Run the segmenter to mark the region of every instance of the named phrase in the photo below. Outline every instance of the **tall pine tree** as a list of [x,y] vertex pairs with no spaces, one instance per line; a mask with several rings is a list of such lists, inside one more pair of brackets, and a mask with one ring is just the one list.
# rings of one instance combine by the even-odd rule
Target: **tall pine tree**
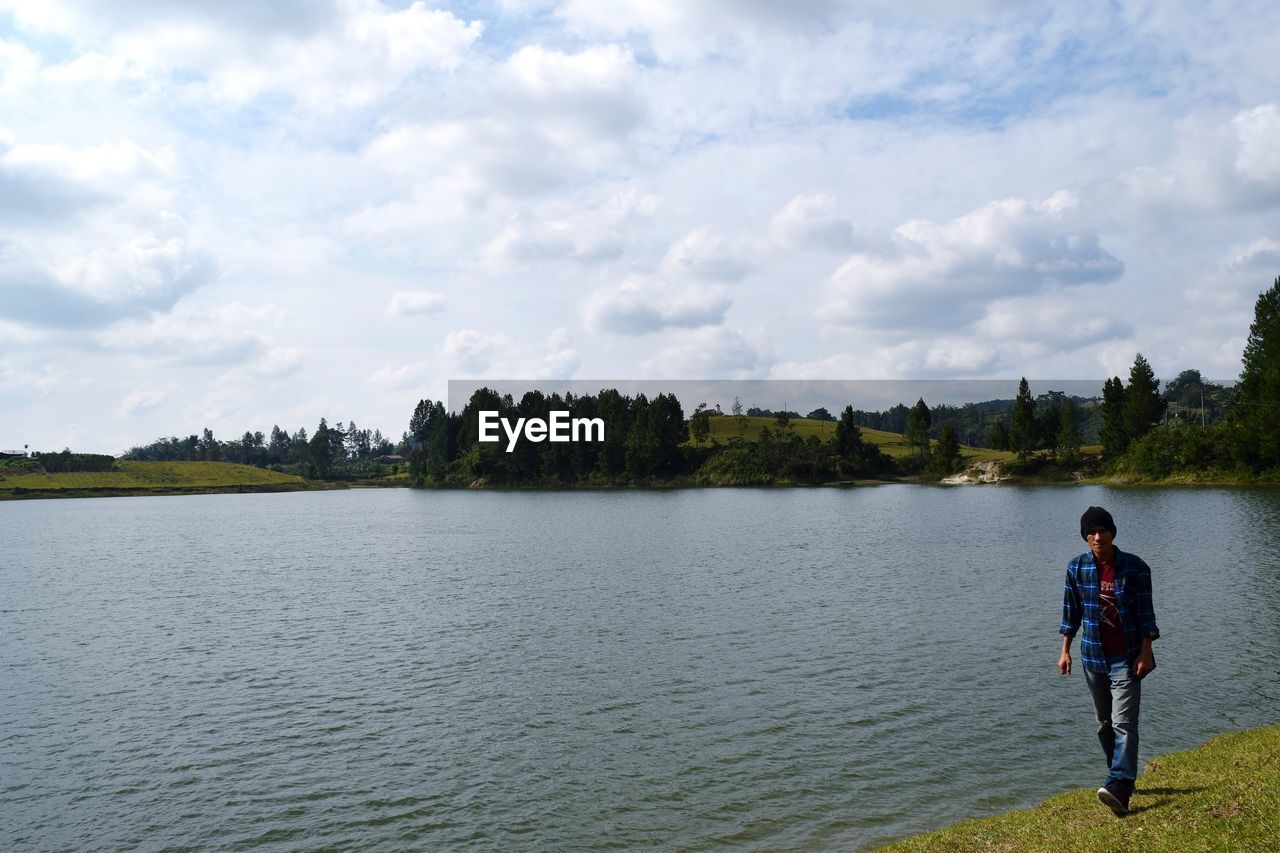
[[1242,360],[1243,366],[1240,381],[1236,389],[1236,402],[1233,422],[1236,439],[1234,448],[1237,460],[1257,470],[1280,467],[1280,278],[1277,278],[1270,289],[1260,295],[1255,305],[1255,319],[1251,325]]
[[842,412],[835,431],[835,448],[836,454],[849,460],[858,456],[862,439],[861,432],[856,423],[854,413],[851,405],[847,405]]
[[1015,400],[1009,437],[1010,449],[1017,453],[1020,459],[1026,459],[1036,444],[1036,426],[1034,405],[1027,380],[1023,377],[1020,382],[1018,393]]
[[928,430],[932,422],[932,416],[926,403],[920,398],[916,404],[912,407],[908,415],[904,435],[909,447],[919,447],[919,457],[927,456],[929,448]]
[[1166,402],[1159,393],[1159,384],[1150,365],[1140,352],[1138,353],[1130,372],[1129,382],[1125,390],[1124,417],[1125,430],[1130,442],[1141,437],[1151,430],[1163,416],[1167,406]]

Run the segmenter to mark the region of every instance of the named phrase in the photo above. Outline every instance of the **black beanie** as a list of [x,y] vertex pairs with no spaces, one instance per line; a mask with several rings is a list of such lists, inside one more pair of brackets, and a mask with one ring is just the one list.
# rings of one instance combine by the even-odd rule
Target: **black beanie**
[[1110,513],[1101,507],[1090,506],[1082,516],[1080,522],[1081,536],[1087,540],[1088,532],[1092,529],[1098,527],[1108,528],[1114,537],[1117,531],[1114,521]]

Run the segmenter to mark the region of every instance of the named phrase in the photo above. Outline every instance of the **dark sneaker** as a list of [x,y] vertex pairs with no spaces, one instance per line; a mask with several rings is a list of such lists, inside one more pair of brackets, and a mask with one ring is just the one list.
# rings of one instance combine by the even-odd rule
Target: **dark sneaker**
[[1115,815],[1122,816],[1128,813],[1129,809],[1130,791],[1118,783],[1113,783],[1107,786],[1098,789],[1097,794],[1098,800],[1112,810]]

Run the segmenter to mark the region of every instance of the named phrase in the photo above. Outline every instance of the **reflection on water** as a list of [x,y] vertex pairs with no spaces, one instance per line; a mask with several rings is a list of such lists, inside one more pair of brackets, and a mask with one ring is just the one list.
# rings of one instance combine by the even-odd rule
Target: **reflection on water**
[[0,504],[0,619],[0,843],[4,846],[465,846],[510,848],[625,845],[859,846],[1038,801],[1061,790],[1096,785],[1102,775],[1083,678],[1056,676],[1061,583],[1067,559],[1083,549],[1076,521],[1088,504],[1107,505],[1119,523],[1118,545],[1142,555],[1154,569],[1160,670],[1144,685],[1143,758],[1193,746],[1216,732],[1274,721],[1280,666],[1280,491],[1239,489],[961,488],[891,486],[856,490],[721,490],[645,493],[441,493],[382,491],[32,502]]

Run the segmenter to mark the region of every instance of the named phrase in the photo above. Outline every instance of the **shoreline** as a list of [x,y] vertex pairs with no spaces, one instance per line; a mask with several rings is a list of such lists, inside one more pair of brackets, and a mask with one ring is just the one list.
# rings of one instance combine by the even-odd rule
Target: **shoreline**
[[201,494],[232,494],[343,490],[408,488],[431,491],[590,492],[617,491],[661,491],[715,489],[806,489],[825,488],[842,489],[897,484],[948,488],[1012,486],[1023,487],[1104,486],[1123,488],[1280,488],[1280,479],[1260,477],[1174,475],[1168,478],[1153,480],[1116,474],[1097,476],[1046,477],[1014,475],[987,478],[967,477],[972,468],[942,480],[916,475],[891,478],[871,478],[808,483],[804,482],[711,483],[682,480],[628,484],[594,483],[492,483],[484,482],[413,485],[404,478],[395,481],[347,480],[322,481],[314,480],[278,483],[228,483],[212,485],[94,486],[5,487],[0,479],[0,501],[44,499],[165,496]]
[[910,485],[941,488],[994,487],[1049,487],[1102,486],[1137,489],[1154,488],[1199,489],[1216,488],[1278,488],[1280,480],[1175,480],[1147,481],[1110,477],[1073,480],[1055,480],[1008,478],[996,483],[951,483],[913,478],[840,481],[821,483],[754,483],[708,484],[673,483],[619,485],[554,484],[482,484],[429,486],[403,483],[332,482],[312,481],[302,484],[237,484],[214,486],[35,488],[0,489],[0,502],[9,501],[123,497],[156,497],[207,494],[235,494],[394,489],[405,488],[427,491],[458,492],[478,491],[499,492],[650,492],[734,489],[844,489],[894,485]]
[[18,487],[0,490],[0,501],[88,498],[167,496],[210,494],[233,494],[294,492],[340,490],[351,488],[347,483],[319,483],[310,481],[305,483],[250,484],[233,484],[213,486],[100,487],[60,488],[32,488]]
[[1225,841],[1233,849],[1269,849],[1280,834],[1280,724],[1220,733],[1192,749],[1160,755],[1148,762],[1139,778],[1129,814],[1117,818],[1098,802],[1094,789],[1080,789],[1050,797],[1034,807],[963,820],[943,828],[890,841],[879,849],[894,851],[973,850],[1019,851],[1030,850],[1151,850],[1222,849]]

